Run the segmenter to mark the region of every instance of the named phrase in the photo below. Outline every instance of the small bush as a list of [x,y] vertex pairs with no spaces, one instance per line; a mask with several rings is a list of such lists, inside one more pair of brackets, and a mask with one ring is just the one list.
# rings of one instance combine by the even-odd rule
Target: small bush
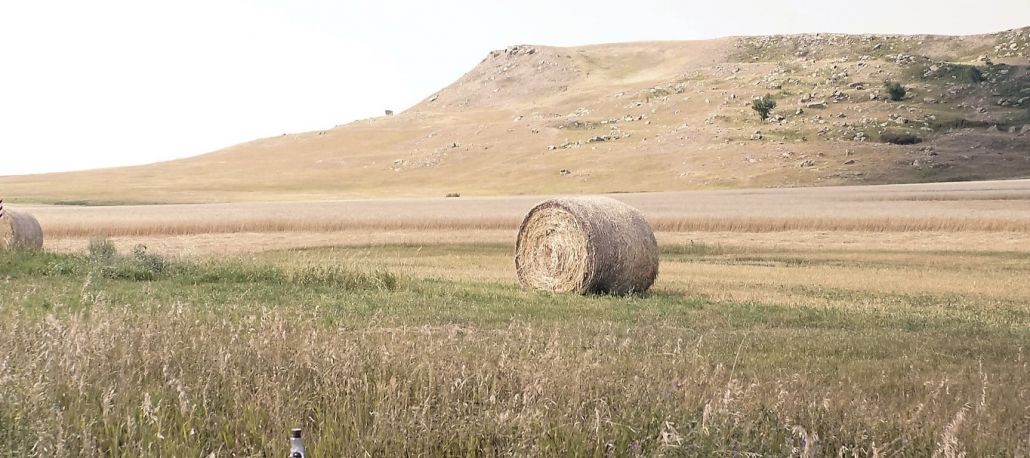
[[942,78],[958,80],[962,82],[979,83],[985,80],[983,73],[980,69],[972,65],[960,64],[944,64],[934,78]]
[[776,101],[768,93],[767,95],[753,99],[751,107],[759,115],[762,120],[765,120],[769,117],[770,111],[776,107]]
[[881,142],[899,145],[908,145],[921,143],[922,139],[915,135],[905,132],[885,132],[880,135]]
[[166,266],[166,261],[162,256],[154,254],[148,253],[146,245],[138,244],[133,249],[133,257],[135,262],[145,270],[158,274],[164,271]]
[[451,193],[447,193],[446,196],[448,198],[456,198],[462,196],[460,195],[462,194],[453,192]]
[[907,93],[906,88],[898,82],[890,81],[885,82],[885,87],[888,93],[890,100],[894,101],[898,101],[903,100]]
[[982,72],[978,68],[971,66],[960,66],[960,70],[964,78],[973,83],[979,83],[984,81],[985,79]]
[[90,260],[99,263],[106,263],[112,261],[117,255],[117,249],[112,241],[105,238],[94,238],[89,241],[87,249],[87,254]]

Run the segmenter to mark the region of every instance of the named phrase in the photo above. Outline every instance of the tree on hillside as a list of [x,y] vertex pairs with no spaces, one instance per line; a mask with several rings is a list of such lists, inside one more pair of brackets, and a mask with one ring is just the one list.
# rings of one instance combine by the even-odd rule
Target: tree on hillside
[[776,107],[776,101],[768,93],[767,95],[753,99],[751,108],[758,113],[758,114],[763,121],[767,119],[771,110]]

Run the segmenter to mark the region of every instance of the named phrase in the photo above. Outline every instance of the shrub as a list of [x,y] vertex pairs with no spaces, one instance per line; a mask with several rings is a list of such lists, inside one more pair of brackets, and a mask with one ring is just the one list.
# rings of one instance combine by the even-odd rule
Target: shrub
[[885,82],[885,87],[888,93],[890,100],[895,101],[900,101],[906,96],[907,92],[906,88],[898,82],[890,81]]
[[769,116],[769,112],[776,107],[776,102],[768,93],[767,95],[753,99],[751,107],[759,115],[762,120],[766,120]]
[[948,78],[964,82],[979,83],[984,81],[984,76],[981,70],[975,66],[963,64],[942,64],[941,68],[935,77],[940,78]]
[[93,238],[88,242],[87,252],[89,259],[95,262],[109,262],[117,256],[117,249],[113,243],[109,239],[103,238]]
[[881,142],[899,145],[908,145],[920,143],[923,140],[915,135],[905,132],[885,132],[880,135]]
[[960,68],[962,73],[966,79],[973,83],[979,83],[984,81],[985,79],[982,72],[978,68],[971,66],[961,66]]
[[451,193],[447,193],[446,196],[448,198],[456,198],[461,196],[460,193],[453,192]]
[[133,249],[133,257],[135,261],[141,268],[154,274],[158,274],[164,271],[166,266],[165,259],[159,255],[148,253],[146,245],[138,244]]

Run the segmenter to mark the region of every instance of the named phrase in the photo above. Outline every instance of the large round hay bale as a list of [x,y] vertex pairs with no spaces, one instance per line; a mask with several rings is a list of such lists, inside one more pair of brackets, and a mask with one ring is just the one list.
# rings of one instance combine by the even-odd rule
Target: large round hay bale
[[19,249],[38,249],[42,248],[43,242],[43,235],[41,227],[36,218],[29,214],[25,213],[10,211],[6,211],[0,219],[0,250]]
[[657,276],[659,263],[657,243],[652,229],[639,211],[619,201],[605,197],[576,197],[551,199],[538,204],[526,216],[519,229],[515,255],[515,261],[518,278],[523,286],[557,292],[626,294],[645,291],[652,286]]

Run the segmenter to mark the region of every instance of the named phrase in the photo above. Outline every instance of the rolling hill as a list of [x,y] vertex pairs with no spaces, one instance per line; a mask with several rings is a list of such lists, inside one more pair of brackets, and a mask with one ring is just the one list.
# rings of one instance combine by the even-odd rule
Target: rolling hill
[[[687,190],[692,189],[898,183],[1030,177],[1030,27],[988,35],[966,36],[805,35],[727,38],[703,41],[609,44],[568,48],[522,45],[491,52],[466,75],[400,114],[352,122],[332,129],[261,139],[190,158],[142,166],[53,174],[0,177],[0,194],[13,201],[62,203],[195,202],[441,196],[446,194],[497,195]],[[769,120],[762,121],[750,107],[753,97],[767,94],[778,102]],[[908,91],[902,100],[890,101],[884,82],[899,81]],[[890,144],[906,138],[916,144]]]

